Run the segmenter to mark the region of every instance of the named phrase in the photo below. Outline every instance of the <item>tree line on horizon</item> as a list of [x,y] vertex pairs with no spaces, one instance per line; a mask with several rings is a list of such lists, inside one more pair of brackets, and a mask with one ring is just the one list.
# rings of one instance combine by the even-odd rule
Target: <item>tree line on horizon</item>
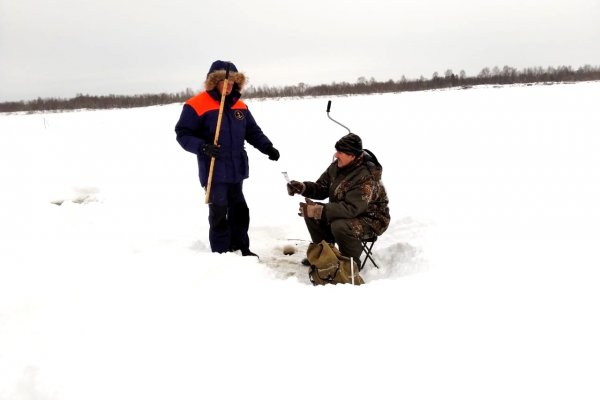
[[[600,80],[600,66],[587,65],[574,69],[570,66],[550,67],[546,68],[540,67],[525,68],[521,70],[508,66],[488,68],[483,68],[477,76],[467,76],[463,69],[457,75],[449,68],[442,76],[435,71],[431,78],[407,79],[403,76],[400,80],[378,81],[372,78],[359,77],[355,83],[333,82],[329,84],[309,85],[304,83],[288,86],[250,86],[244,90],[244,98],[259,99],[290,97],[308,97],[317,96],[367,94],[444,89],[456,87],[468,88],[479,85],[529,84],[589,81]],[[184,91],[176,93],[95,96],[86,94],[79,94],[70,99],[54,98],[38,98],[32,101],[0,102],[0,112],[34,112],[85,109],[106,109],[143,107],[184,102],[198,92],[189,88]]]

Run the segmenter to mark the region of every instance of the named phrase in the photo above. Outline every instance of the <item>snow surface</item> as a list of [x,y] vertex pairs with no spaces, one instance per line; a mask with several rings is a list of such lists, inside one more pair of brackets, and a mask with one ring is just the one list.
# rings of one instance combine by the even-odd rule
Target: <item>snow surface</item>
[[[181,104],[137,109],[0,116],[0,400],[273,399],[341,398],[384,399],[598,399],[600,395],[599,258],[600,220],[600,82],[574,84],[496,87],[348,97],[247,101],[256,119],[283,155],[276,164],[250,146],[251,176],[244,187],[251,212],[251,248],[262,260],[235,254],[212,255],[208,242],[207,207],[198,181],[195,157],[178,147],[173,129],[181,109]],[[282,170],[296,180],[315,180],[331,161],[336,140],[347,132],[327,118],[325,110],[328,99],[332,100],[331,116],[356,131],[384,165],[384,180],[391,202],[392,224],[374,247],[380,270],[367,265],[362,275],[368,284],[313,287],[299,262],[309,242],[303,222],[296,214],[300,197],[287,196]],[[293,256],[281,254],[287,244],[298,248]]]

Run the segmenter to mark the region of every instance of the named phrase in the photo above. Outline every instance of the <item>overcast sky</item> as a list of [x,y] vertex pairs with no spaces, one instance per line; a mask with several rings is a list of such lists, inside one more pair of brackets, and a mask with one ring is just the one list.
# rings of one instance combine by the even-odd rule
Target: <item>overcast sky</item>
[[210,63],[216,59],[232,60],[248,77],[251,85],[319,84],[335,81],[355,82],[360,76],[379,80],[430,77],[435,71],[442,75],[447,69],[475,76],[482,68],[508,65],[519,69],[533,66],[600,65],[600,0],[368,0],[341,1],[313,0],[290,2],[279,0],[232,0],[225,2],[198,0],[52,0],[0,0],[0,101],[25,100],[41,97],[72,97],[79,93],[99,95],[177,92],[187,89],[200,90]]

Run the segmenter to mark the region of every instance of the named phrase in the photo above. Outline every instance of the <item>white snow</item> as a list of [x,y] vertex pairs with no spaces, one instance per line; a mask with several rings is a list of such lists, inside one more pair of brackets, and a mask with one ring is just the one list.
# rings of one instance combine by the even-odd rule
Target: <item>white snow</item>
[[[598,399],[600,368],[599,322],[600,244],[600,81],[574,84],[495,87],[363,96],[247,101],[257,121],[283,155],[276,163],[249,146],[251,176],[244,186],[251,213],[251,248],[261,259],[209,252],[207,210],[198,180],[195,156],[178,147],[173,129],[182,105],[120,110],[0,116],[0,400],[268,399],[347,398],[376,399]],[[350,127],[380,159],[391,204],[392,224],[373,249],[381,270],[368,266],[361,273],[368,284],[313,287],[300,263],[309,237],[296,206],[303,198],[287,196],[282,170],[296,180],[315,180],[331,161],[334,142],[347,132],[326,117],[328,99],[332,99],[331,117]],[[283,256],[283,246],[296,246],[296,255]]]

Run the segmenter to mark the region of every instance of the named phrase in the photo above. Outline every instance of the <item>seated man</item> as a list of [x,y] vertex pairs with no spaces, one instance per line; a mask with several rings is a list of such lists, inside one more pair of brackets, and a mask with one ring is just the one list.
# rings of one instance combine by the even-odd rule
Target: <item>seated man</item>
[[[360,268],[360,256],[362,252],[361,239],[381,235],[388,227],[390,219],[387,194],[381,180],[382,168],[374,155],[368,150],[363,150],[361,137],[350,132],[335,143],[335,160],[320,177],[316,182],[308,182],[290,181],[287,185],[288,195],[300,194],[306,197],[306,203],[300,203],[300,214],[304,218],[313,243],[319,243],[323,240],[333,244],[337,244],[342,255],[353,258]],[[323,200],[329,198],[329,203],[315,203],[308,199]]]

